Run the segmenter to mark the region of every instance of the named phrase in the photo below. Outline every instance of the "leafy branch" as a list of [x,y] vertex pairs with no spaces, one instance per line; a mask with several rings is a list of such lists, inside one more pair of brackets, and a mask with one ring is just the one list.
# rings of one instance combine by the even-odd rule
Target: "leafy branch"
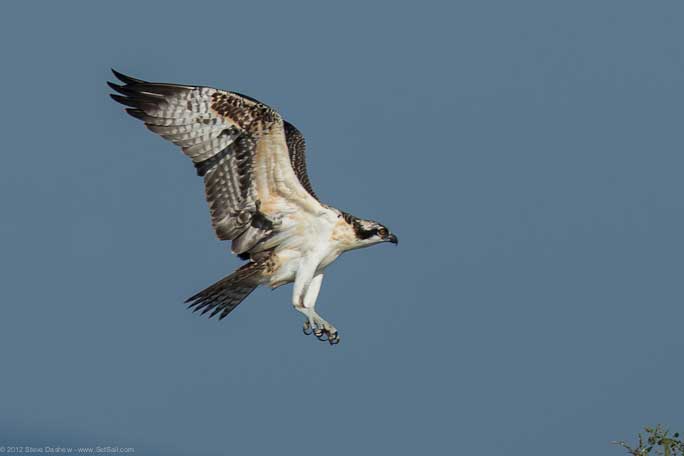
[[615,441],[611,443],[623,447],[630,456],[649,456],[653,455],[662,456],[684,456],[684,442],[679,439],[679,433],[677,432],[670,436],[669,430],[658,424],[655,428],[651,427],[645,427],[646,436],[640,433],[638,437],[638,445],[633,447],[623,441]]

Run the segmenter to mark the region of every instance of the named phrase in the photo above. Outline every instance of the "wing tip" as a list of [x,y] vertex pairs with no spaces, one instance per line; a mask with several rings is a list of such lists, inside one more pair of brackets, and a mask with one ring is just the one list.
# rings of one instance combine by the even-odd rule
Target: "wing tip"
[[146,120],[146,116],[145,112],[140,109],[130,108],[126,108],[125,111],[131,116],[144,121]]
[[118,93],[122,95],[129,96],[135,96],[140,94],[136,91],[137,90],[131,89],[129,86],[125,86],[114,83],[113,82],[107,81],[107,85],[113,90]]
[[117,79],[126,84],[142,84],[147,82],[124,74],[118,71],[113,68],[110,68],[110,69],[112,73]]
[[135,108],[139,107],[137,103],[132,99],[122,95],[116,94],[110,94],[110,97],[115,101],[121,104]]

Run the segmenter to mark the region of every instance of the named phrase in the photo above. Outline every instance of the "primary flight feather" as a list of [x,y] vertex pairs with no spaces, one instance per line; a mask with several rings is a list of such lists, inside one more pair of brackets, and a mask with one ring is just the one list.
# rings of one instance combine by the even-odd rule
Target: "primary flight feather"
[[228,276],[186,300],[193,310],[224,318],[260,284],[274,288],[294,281],[292,305],[305,316],[304,331],[334,345],[341,341],[338,330],[316,313],[315,306],[325,269],[343,252],[385,242],[398,243],[397,237],[385,226],[372,220],[364,220],[320,202],[312,189],[306,170],[304,138],[298,130],[267,105],[239,93],[205,87],[149,82],[133,78],[112,70],[121,84],[107,83],[117,94],[110,95],[114,100],[125,105],[129,114],[143,121],[147,128],[177,145],[192,160],[198,175],[203,177],[213,227],[219,239],[232,241],[232,251],[247,263]]

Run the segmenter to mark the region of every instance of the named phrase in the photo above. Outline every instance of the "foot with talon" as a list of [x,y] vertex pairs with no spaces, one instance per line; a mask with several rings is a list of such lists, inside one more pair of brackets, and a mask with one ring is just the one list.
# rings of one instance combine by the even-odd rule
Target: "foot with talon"
[[335,345],[339,343],[340,341],[340,337],[338,332],[336,330],[335,332],[328,335],[328,341],[330,345]]
[[324,329],[320,328],[316,328],[318,329],[314,330],[314,335],[321,341],[327,341],[328,334],[327,333]]
[[339,334],[336,328],[316,314],[312,309],[306,309],[307,318],[304,323],[303,328],[304,335],[314,334],[319,340],[324,342],[327,341],[332,345],[338,344],[340,340]]

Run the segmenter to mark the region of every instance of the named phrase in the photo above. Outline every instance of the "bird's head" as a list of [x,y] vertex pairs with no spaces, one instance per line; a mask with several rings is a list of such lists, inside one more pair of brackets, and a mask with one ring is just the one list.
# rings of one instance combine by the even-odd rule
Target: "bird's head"
[[354,248],[361,248],[385,242],[389,242],[394,244],[398,244],[398,239],[396,235],[392,233],[387,227],[378,222],[371,220],[364,220],[345,213],[344,215],[345,221],[350,224],[353,229],[354,235]]

